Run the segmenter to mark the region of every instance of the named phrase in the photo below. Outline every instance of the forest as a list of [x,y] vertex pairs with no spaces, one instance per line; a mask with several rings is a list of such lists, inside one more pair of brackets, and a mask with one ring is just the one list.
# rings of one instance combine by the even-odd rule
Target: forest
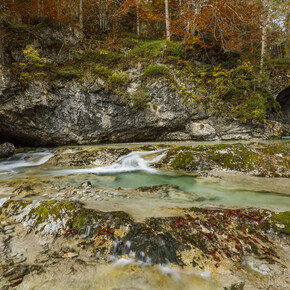
[[265,59],[286,59],[289,54],[289,2],[284,0],[252,0],[246,1],[222,0],[82,0],[1,0],[1,27],[5,26],[5,22],[8,18],[30,25],[38,22],[49,21],[53,23],[77,28],[93,38],[111,44],[126,33],[133,33],[140,37],[155,39],[164,39],[168,41],[179,41],[188,53],[198,49],[206,51],[212,49],[224,53],[234,52],[240,54],[263,67]]

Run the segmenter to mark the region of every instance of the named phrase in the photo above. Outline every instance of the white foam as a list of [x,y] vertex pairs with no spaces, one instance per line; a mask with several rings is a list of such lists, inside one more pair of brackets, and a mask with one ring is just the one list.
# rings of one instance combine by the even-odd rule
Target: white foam
[[170,276],[175,280],[180,280],[181,278],[180,271],[179,269],[175,269],[168,266],[159,265],[158,268],[161,274]]
[[47,162],[54,154],[48,151],[45,151],[41,152],[35,152],[19,153],[14,155],[8,159],[4,161],[0,162],[0,172],[2,172],[2,174],[9,174],[14,173],[19,169],[27,167],[39,166]]
[[119,267],[126,266],[131,264],[135,264],[135,260],[130,258],[119,258],[121,259],[117,259],[117,260],[114,264],[114,266]]
[[[161,151],[151,151],[147,152],[141,151],[134,151],[125,156],[121,156],[117,161],[112,164],[108,166],[79,169],[63,170],[53,172],[57,175],[76,174],[92,173],[99,174],[111,174],[131,172],[142,171],[147,172],[153,174],[158,174],[160,171],[150,166],[152,164],[157,162],[163,158],[167,152],[163,150]],[[152,155],[160,152],[160,154],[152,160],[145,160],[143,157],[147,155]]]

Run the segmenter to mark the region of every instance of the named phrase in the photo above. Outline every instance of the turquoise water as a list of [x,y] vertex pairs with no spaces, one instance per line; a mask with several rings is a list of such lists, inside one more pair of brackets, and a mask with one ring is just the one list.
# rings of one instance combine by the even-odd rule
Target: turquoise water
[[[172,193],[166,200],[172,203],[180,203],[185,202],[187,206],[214,205],[222,206],[247,207],[260,207],[283,210],[290,210],[290,184],[289,179],[273,178],[262,178],[238,175],[234,175],[221,180],[218,178],[197,178],[196,176],[179,174],[157,170],[151,165],[163,156],[166,152],[162,151],[158,152],[159,156],[150,161],[144,159],[144,155],[149,155],[157,152],[132,152],[126,156],[121,157],[117,162],[109,166],[101,167],[85,168],[61,169],[49,168],[42,166],[53,154],[48,150],[18,154],[8,160],[0,162],[0,181],[30,178],[46,178],[49,180],[53,178],[58,178],[57,182],[61,183],[62,186],[78,186],[83,182],[89,180],[94,187],[117,188],[136,188],[146,186],[151,186],[168,184],[177,186],[179,190]],[[142,203],[146,201],[143,196]]]

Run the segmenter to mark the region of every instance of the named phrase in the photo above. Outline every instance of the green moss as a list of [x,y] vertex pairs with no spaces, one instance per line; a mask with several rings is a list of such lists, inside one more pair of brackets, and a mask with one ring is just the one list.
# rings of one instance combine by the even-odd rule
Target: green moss
[[[242,144],[226,144],[210,145],[188,146],[182,146],[170,150],[162,161],[163,163],[171,165],[175,169],[185,169],[189,171],[196,170],[201,167],[204,170],[214,170],[218,168],[232,170],[249,173],[256,174],[260,176],[287,177],[288,175],[290,164],[290,159],[288,156],[278,155],[269,154],[265,148],[266,144],[255,144],[244,145]],[[289,151],[285,145],[282,145],[283,152]],[[281,152],[274,146],[272,147],[277,149],[277,152]]]
[[116,72],[112,74],[113,75],[109,77],[108,82],[110,84],[114,86],[123,86],[127,85],[129,81],[129,77],[127,73],[116,73]]
[[270,144],[264,149],[264,153],[265,152],[272,155],[275,154],[282,154],[288,156],[286,155],[290,155],[290,142],[284,142],[282,143],[278,143]]
[[119,53],[109,50],[103,50],[98,49],[94,50],[88,50],[86,51],[82,54],[78,55],[76,61],[80,64],[92,63],[96,64],[96,63],[100,64],[113,65],[122,61],[123,57],[123,55]]
[[63,78],[66,79],[71,79],[78,78],[82,75],[81,71],[72,67],[63,67],[65,68],[61,68],[55,71],[57,77]]
[[246,146],[242,144],[238,144],[230,145],[221,144],[214,146],[210,147],[211,151],[209,154],[209,158],[215,162],[218,165],[224,168],[227,168],[231,170],[247,171],[251,171],[255,168],[255,164],[259,158],[259,154],[250,149]]
[[34,220],[34,226],[37,227],[37,225],[47,222],[49,218],[53,218],[55,221],[62,218],[63,215],[72,212],[77,208],[75,204],[70,202],[61,202],[53,200],[51,201],[46,201],[41,203],[38,207],[34,208],[33,207],[29,213],[29,217]]
[[169,70],[166,66],[157,64],[155,65],[151,65],[146,68],[142,76],[142,77],[146,79],[147,78],[156,78],[167,76],[169,75]]
[[287,212],[284,212],[277,214],[273,216],[273,220],[274,222],[285,226],[284,227],[279,230],[283,233],[290,235],[290,211],[285,211]]
[[192,153],[191,152],[181,151],[176,155],[171,164],[175,169],[184,169],[190,164],[193,159]]
[[78,230],[78,232],[81,232],[85,230],[87,225],[91,225],[90,224],[93,218],[93,212],[89,210],[82,210],[78,212],[77,212],[73,218],[73,223],[69,226],[72,228],[74,228]]
[[98,76],[106,78],[106,79],[110,77],[113,73],[110,69],[105,66],[96,66],[93,71],[94,74]]
[[166,41],[164,40],[155,40],[151,41],[146,40],[148,41],[141,42],[132,50],[130,54],[131,56],[140,57],[145,57],[154,58],[162,56],[165,46]]

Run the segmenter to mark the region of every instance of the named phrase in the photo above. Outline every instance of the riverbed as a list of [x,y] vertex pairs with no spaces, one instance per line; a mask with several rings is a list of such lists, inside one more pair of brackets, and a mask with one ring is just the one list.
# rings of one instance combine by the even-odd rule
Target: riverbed
[[[184,269],[170,260],[172,253],[168,255],[168,262],[157,263],[150,260],[161,258],[167,260],[166,256],[155,247],[162,249],[167,242],[162,233],[167,236],[169,218],[173,230],[172,234],[179,236],[177,229],[184,227],[192,222],[209,214],[209,218],[193,229],[194,235],[205,235],[209,238],[226,225],[229,245],[238,238],[244,243],[248,243],[253,225],[269,216],[268,209],[277,213],[290,210],[290,179],[283,177],[260,177],[232,170],[218,170],[206,171],[201,169],[190,172],[171,169],[160,165],[172,147],[189,144],[165,143],[147,144],[115,144],[96,146],[73,146],[58,148],[45,148],[21,149],[13,156],[0,162],[0,208],[6,201],[29,205],[16,219],[20,222],[22,213],[25,222],[15,224],[11,219],[2,221],[4,233],[9,232],[11,236],[5,243],[6,259],[11,259],[26,269],[36,269],[36,265],[44,270],[26,274],[17,289],[64,289],[68,287],[72,289],[120,289],[220,289],[234,285],[243,289],[244,281],[249,289],[256,289],[257,285],[268,286],[274,281],[283,287],[289,282],[283,278],[289,273],[287,261],[289,238],[273,236],[273,231],[266,232],[264,237],[258,236],[264,243],[256,241],[258,251],[271,250],[271,243],[275,243],[275,260],[278,256],[283,257],[278,264],[272,260],[260,260],[254,255],[247,254],[238,244],[234,245],[231,255],[238,255],[239,259],[228,260],[230,250],[225,250],[222,246],[198,257],[199,261],[186,263],[192,255],[196,260],[196,249],[191,245],[193,252],[180,251],[180,257],[186,265]],[[85,225],[79,236],[68,238],[53,232],[54,223],[39,236],[38,230],[27,235],[25,225],[31,225],[29,207],[50,204],[71,204],[96,213],[107,222],[106,212],[110,220],[116,212],[127,217],[121,219],[125,227],[118,229],[109,221],[115,232],[111,240],[91,233],[92,226]],[[117,250],[121,237],[127,237],[121,230],[129,234],[136,224],[156,233],[157,244],[142,231],[136,237],[135,247],[142,247],[138,244],[146,243],[156,249],[152,255],[140,250],[129,251],[133,237],[125,242],[125,247],[121,255]],[[101,252],[100,247],[90,246],[96,239],[105,246]],[[212,223],[219,218],[221,223],[227,222],[223,226]],[[225,233],[216,233],[218,239],[224,237]],[[209,240],[210,248],[221,240],[214,242]],[[182,239],[186,239],[192,233],[187,232]],[[225,254],[214,254],[221,249]],[[206,143],[189,143],[193,145],[203,145]],[[176,230],[172,226],[177,218]],[[61,233],[66,233],[67,228],[63,228]],[[232,215],[228,221],[223,218]],[[106,232],[108,227],[99,230]],[[176,246],[165,246],[169,249]]]

